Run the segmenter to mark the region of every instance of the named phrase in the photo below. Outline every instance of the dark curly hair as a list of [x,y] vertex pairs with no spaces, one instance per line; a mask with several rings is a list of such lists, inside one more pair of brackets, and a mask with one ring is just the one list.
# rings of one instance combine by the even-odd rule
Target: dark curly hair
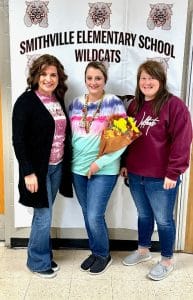
[[57,99],[63,100],[66,92],[68,88],[65,82],[67,80],[68,76],[65,74],[63,65],[60,62],[56,57],[48,54],[45,54],[34,60],[29,70],[29,75],[27,79],[27,83],[28,85],[26,89],[27,90],[32,90],[34,91],[38,89],[38,84],[40,76],[42,72],[46,67],[51,66],[55,66],[57,70],[58,76],[58,84],[54,92],[55,95]]

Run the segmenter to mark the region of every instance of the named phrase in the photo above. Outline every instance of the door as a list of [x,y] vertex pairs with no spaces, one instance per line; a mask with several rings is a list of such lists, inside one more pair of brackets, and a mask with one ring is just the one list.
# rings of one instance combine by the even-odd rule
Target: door
[[3,173],[3,150],[2,133],[2,110],[1,93],[1,88],[0,91],[0,214],[3,214],[4,212],[4,180]]
[[[190,171],[189,182],[188,195],[187,208],[186,221],[185,240],[184,251],[188,253],[193,253],[193,146],[192,149],[190,163]],[[187,97],[187,104],[191,113],[192,119],[193,122],[193,16],[192,18],[192,22],[191,37],[190,48],[189,69],[188,76]]]
[[189,184],[188,199],[187,213],[186,224],[186,229],[185,242],[185,246],[184,251],[188,253],[193,253],[193,151],[192,151],[191,155],[191,159],[190,176]]

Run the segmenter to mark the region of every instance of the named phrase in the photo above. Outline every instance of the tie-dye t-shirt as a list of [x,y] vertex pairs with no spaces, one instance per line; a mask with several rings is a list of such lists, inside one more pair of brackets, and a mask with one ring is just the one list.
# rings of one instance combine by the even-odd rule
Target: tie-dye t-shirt
[[66,119],[65,115],[60,104],[56,99],[54,95],[50,96],[46,96],[41,94],[37,91],[36,90],[36,95],[38,96],[49,112],[52,116],[55,122],[55,129],[52,146],[49,160],[49,164],[54,165],[55,165],[62,161],[64,153],[64,143],[65,137]]
[[[101,106],[100,111],[95,117],[91,125],[89,133],[86,133],[85,128],[81,126],[81,120],[83,116],[82,110],[85,103],[85,95],[74,99],[69,108],[69,114],[71,123],[72,131],[73,160],[72,165],[72,171],[77,174],[86,175],[89,169],[90,165],[94,162],[99,166],[100,170],[95,174],[102,175],[115,175],[119,173],[120,163],[120,156],[125,148],[119,150],[102,156],[98,159],[97,156],[99,151],[99,147],[101,135],[103,130],[107,125],[109,117],[114,115],[118,115],[121,117],[126,117],[126,112],[124,106],[122,102],[117,96],[110,94],[105,94]],[[100,100],[88,103],[88,112],[87,116],[92,118],[98,106]]]

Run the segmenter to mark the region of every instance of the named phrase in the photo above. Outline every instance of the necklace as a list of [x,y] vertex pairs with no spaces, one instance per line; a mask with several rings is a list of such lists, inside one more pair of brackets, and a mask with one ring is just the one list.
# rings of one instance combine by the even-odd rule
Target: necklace
[[84,128],[86,133],[89,133],[91,125],[95,118],[97,114],[99,114],[101,107],[104,96],[104,94],[103,93],[102,97],[99,102],[97,106],[96,110],[93,114],[93,116],[89,117],[87,117],[88,113],[88,102],[89,98],[87,94],[85,97],[85,102],[83,106],[82,111],[83,115],[81,120],[79,124],[80,127],[83,128]]

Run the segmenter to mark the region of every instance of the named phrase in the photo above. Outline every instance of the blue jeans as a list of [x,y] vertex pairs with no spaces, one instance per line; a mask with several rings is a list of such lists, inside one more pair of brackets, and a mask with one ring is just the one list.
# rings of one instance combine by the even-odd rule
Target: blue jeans
[[108,201],[115,185],[117,180],[118,175],[94,175],[89,179],[85,176],[73,174],[73,183],[78,200],[81,206],[84,218],[86,228],[89,240],[89,245],[92,252],[95,255],[103,257],[107,257],[109,254],[109,242],[108,231],[105,220],[105,213]]
[[30,270],[39,272],[44,271],[51,269],[51,263],[53,255],[52,254],[52,249],[50,233],[52,218],[52,208],[56,195],[58,191],[61,180],[62,170],[62,162],[57,165],[48,165],[48,171],[46,180],[47,190],[48,196],[49,208],[34,208],[34,212],[33,216],[30,236],[28,246],[28,254],[27,265]]
[[179,184],[180,180],[177,181],[176,187],[171,189],[167,190],[163,188],[163,179],[147,177],[140,176],[129,173],[128,175],[129,183],[130,190],[136,206],[138,213],[138,225],[139,247],[151,247],[151,238],[153,233],[154,227],[154,218],[157,225],[162,257],[169,258],[173,257],[173,249],[175,241],[176,230],[173,215],[174,207]]

